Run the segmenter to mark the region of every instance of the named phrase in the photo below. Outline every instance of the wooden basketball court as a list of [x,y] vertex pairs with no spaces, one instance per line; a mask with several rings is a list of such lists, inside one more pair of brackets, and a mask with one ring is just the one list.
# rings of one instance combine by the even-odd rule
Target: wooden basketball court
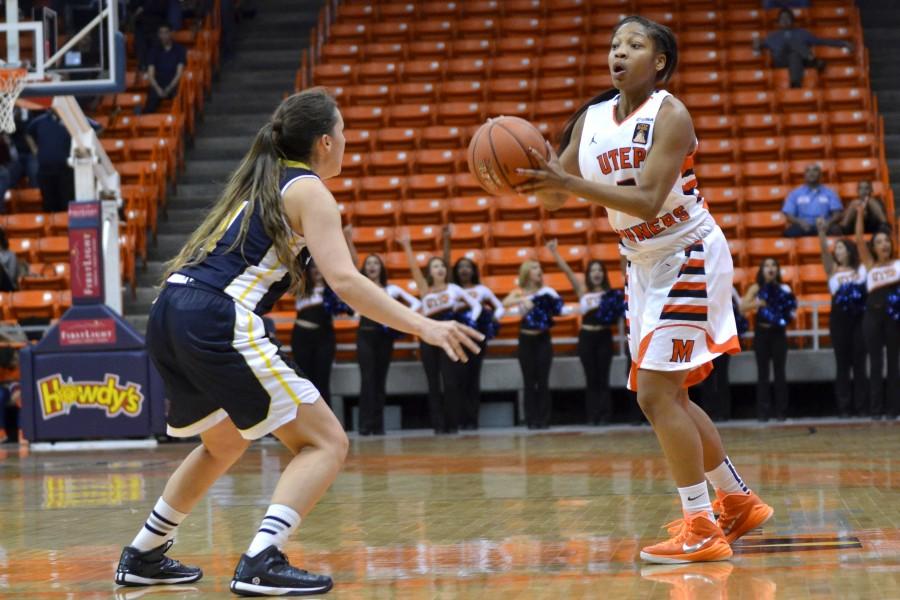
[[[329,598],[375,599],[464,598],[495,600],[510,598],[731,598],[900,598],[900,434],[897,423],[849,422],[841,424],[730,427],[722,430],[730,453],[745,480],[777,509],[773,521],[737,544],[731,562],[671,567],[645,565],[637,558],[641,545],[665,534],[660,526],[679,516],[679,505],[653,434],[648,427],[566,431],[535,435],[513,430],[458,437],[409,436],[354,440],[347,468],[286,549],[295,565],[334,575],[336,585]],[[239,554],[246,549],[288,455],[276,443],[256,443],[230,474],[223,478],[181,527],[172,556],[203,567],[206,576],[198,584],[168,588],[115,588],[112,577],[122,544],[130,541],[162,489],[165,479],[191,446],[167,445],[154,450],[36,454],[6,446],[0,453],[0,597],[22,599],[228,598],[228,582]]]

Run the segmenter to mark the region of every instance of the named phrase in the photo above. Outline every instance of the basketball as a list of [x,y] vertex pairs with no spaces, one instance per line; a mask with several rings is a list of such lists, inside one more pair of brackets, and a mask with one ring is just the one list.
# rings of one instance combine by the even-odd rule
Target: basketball
[[538,162],[531,152],[532,148],[540,152],[545,158],[549,158],[549,153],[543,136],[537,128],[527,121],[519,117],[501,116],[487,121],[475,132],[468,149],[468,163],[470,171],[484,189],[494,195],[513,193],[515,187],[528,181],[529,177],[521,175],[516,172],[518,168],[539,168]]

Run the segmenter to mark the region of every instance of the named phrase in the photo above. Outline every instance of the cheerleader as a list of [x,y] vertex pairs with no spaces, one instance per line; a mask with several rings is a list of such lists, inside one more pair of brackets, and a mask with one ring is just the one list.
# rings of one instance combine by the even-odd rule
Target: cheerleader
[[612,416],[612,408],[609,383],[609,376],[613,353],[612,327],[624,316],[625,306],[624,296],[620,290],[611,291],[606,269],[600,260],[592,260],[588,264],[583,283],[577,278],[568,264],[559,254],[557,240],[548,241],[547,246],[560,268],[570,281],[579,300],[582,323],[578,338],[577,353],[582,364],[586,381],[585,404],[588,423],[592,425],[608,424]]
[[[832,298],[829,327],[836,364],[835,392],[839,414],[843,417],[849,416],[853,407],[858,415],[866,412],[866,351],[862,325],[866,299],[865,295],[866,268],[860,264],[859,255],[855,246],[846,239],[836,240],[833,255],[828,249],[825,222],[821,218],[816,221],[823,265],[828,278],[828,285]],[[850,370],[853,374],[853,388],[851,397]]]
[[[383,415],[386,396],[386,380],[392,356],[394,341],[399,333],[367,317],[361,316],[357,334],[357,358],[360,368],[361,384],[359,400],[359,422],[358,431],[360,435],[384,435]],[[411,310],[418,311],[421,305],[418,300],[398,286],[387,283],[387,272],[381,259],[376,255],[368,255],[363,264],[361,273],[378,286],[393,299],[405,303]]]
[[780,267],[776,259],[770,257],[762,260],[755,281],[748,289],[741,302],[741,312],[756,310],[756,318],[754,332],[754,350],[756,357],[758,376],[756,395],[758,419],[762,421],[768,421],[771,410],[771,396],[769,388],[769,371],[771,362],[774,378],[775,416],[780,421],[785,421],[788,407],[788,391],[785,369],[787,354],[786,326],[793,319],[797,304],[790,287],[783,283]]
[[[862,201],[857,208],[855,238],[861,261],[866,269],[866,288],[868,293],[863,321],[863,332],[866,341],[870,366],[870,385],[869,394],[871,415],[875,419],[881,419],[886,412],[890,417],[896,417],[900,408],[900,390],[898,384],[898,331],[896,303],[891,301],[900,283],[900,261],[894,259],[893,241],[887,232],[881,231],[874,234],[868,244],[864,241],[864,216],[867,203]],[[883,375],[883,348],[887,351],[887,404],[885,407],[885,383]]]
[[[399,240],[406,254],[412,274],[421,298],[421,312],[427,317],[437,320],[458,320],[464,322],[477,322],[482,309],[481,305],[458,286],[449,282],[447,264],[441,257],[433,257],[429,260],[424,275],[415,259],[408,236],[401,236]],[[465,403],[464,379],[457,377],[450,360],[444,359],[440,348],[423,343],[419,345],[421,357],[427,380],[429,404],[432,425],[436,433],[458,433],[459,415]],[[468,314],[456,311],[455,307],[462,301],[468,306]]]
[[516,307],[522,316],[518,341],[518,356],[524,384],[524,407],[526,424],[529,429],[548,429],[551,413],[551,398],[549,390],[549,378],[553,357],[552,341],[549,331],[553,324],[553,316],[558,316],[562,312],[563,303],[557,292],[553,288],[543,285],[542,269],[538,261],[528,260],[521,265],[518,278],[518,288],[514,289],[503,301],[503,306],[507,308]]
[[[460,430],[474,430],[478,428],[478,422],[481,390],[480,385],[481,372],[486,345],[496,334],[499,329],[499,320],[503,315],[505,310],[501,302],[491,290],[481,283],[478,266],[469,257],[462,257],[456,261],[451,271],[451,281],[460,287],[474,300],[483,306],[480,316],[475,323],[475,328],[486,336],[481,345],[481,352],[469,358],[469,362],[462,364],[454,364],[450,367],[456,372],[455,377],[463,378],[464,402],[460,416]],[[445,226],[442,232],[443,238],[444,262],[450,264],[450,235],[449,226]],[[458,312],[464,312],[468,307],[461,299],[454,309]]]

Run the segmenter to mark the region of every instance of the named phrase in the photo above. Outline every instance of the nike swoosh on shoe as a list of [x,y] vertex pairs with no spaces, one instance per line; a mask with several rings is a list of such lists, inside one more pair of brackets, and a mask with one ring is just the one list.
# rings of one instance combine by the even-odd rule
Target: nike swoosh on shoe
[[706,538],[695,544],[691,545],[684,543],[682,545],[682,549],[684,553],[689,554],[695,552],[701,548],[715,536],[710,536]]

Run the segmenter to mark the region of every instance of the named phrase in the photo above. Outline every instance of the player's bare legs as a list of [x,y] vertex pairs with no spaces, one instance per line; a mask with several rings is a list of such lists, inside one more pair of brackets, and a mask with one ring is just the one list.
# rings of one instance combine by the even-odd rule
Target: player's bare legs
[[690,400],[687,389],[679,388],[679,401],[685,409],[697,428],[701,441],[703,453],[703,467],[706,472],[712,471],[724,461],[726,455],[719,432],[707,414],[696,404]]

